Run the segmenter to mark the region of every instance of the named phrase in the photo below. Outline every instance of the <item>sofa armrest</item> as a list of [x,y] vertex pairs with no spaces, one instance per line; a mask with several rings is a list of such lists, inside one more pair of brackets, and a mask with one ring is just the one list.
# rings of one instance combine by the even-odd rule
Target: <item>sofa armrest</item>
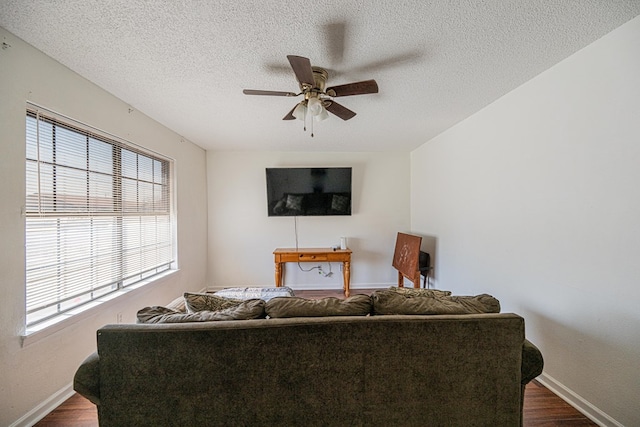
[[89,400],[96,405],[100,405],[100,381],[99,360],[99,356],[96,351],[84,360],[76,372],[74,378],[74,382],[73,386],[74,390]]
[[521,380],[521,383],[524,385],[528,383],[543,372],[544,361],[540,350],[532,343],[525,339],[522,350]]

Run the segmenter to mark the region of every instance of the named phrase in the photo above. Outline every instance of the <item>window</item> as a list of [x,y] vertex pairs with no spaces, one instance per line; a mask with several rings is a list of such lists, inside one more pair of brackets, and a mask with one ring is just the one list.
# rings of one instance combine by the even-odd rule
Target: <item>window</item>
[[27,326],[34,325],[172,268],[174,257],[170,185],[171,161],[72,120],[29,105],[26,116],[26,301]]

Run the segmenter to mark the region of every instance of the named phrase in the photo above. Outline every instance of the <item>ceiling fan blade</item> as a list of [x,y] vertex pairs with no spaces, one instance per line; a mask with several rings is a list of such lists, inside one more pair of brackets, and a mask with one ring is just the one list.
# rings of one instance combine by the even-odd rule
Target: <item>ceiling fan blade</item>
[[308,58],[292,55],[288,55],[287,57],[296,76],[296,77],[300,84],[306,84],[312,86],[314,85],[313,73],[310,61]]
[[325,105],[326,110],[346,121],[354,117],[356,113],[337,103],[333,101],[325,101],[324,105]]
[[291,111],[282,119],[285,120],[293,120],[297,119],[293,115],[294,110],[297,108],[298,104],[291,109]]
[[298,94],[292,92],[276,91],[258,90],[244,89],[243,92],[246,95],[259,95],[276,96],[296,97]]
[[331,87],[326,89],[327,95],[334,97],[378,93],[378,85],[374,79],[364,81],[352,83]]

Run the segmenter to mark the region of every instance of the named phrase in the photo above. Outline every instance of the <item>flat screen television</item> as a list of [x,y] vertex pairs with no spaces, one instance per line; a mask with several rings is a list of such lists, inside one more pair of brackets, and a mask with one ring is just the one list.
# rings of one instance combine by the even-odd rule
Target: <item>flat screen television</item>
[[266,168],[266,177],[268,212],[268,216],[306,216],[351,215],[352,185],[352,167],[327,167],[325,168]]

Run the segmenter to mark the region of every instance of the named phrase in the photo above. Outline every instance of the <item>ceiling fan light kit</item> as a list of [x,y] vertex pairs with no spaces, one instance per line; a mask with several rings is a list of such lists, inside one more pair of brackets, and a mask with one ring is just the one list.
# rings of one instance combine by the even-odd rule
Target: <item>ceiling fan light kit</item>
[[307,102],[307,108],[310,114],[315,117],[318,117],[325,109],[322,103],[318,97],[310,97],[308,101]]
[[[304,101],[296,105],[294,109],[292,114],[296,119],[300,120],[304,120],[306,115],[306,110],[307,108]],[[286,120],[286,116],[285,118],[282,120]]]
[[293,120],[298,119],[306,122],[307,113],[316,121],[323,121],[329,117],[328,111],[345,121],[354,117],[356,113],[337,103],[332,99],[336,97],[378,93],[378,87],[375,80],[369,80],[325,88],[329,73],[323,68],[312,66],[308,58],[292,55],[288,55],[287,57],[298,81],[301,92],[297,94],[292,92],[244,89],[243,94],[250,95],[281,96],[290,97],[304,95],[304,100],[298,103],[282,120]]
[[315,120],[318,121],[323,121],[329,118],[329,115],[325,107],[323,106],[321,106],[321,108],[320,112],[316,115],[314,117]]

